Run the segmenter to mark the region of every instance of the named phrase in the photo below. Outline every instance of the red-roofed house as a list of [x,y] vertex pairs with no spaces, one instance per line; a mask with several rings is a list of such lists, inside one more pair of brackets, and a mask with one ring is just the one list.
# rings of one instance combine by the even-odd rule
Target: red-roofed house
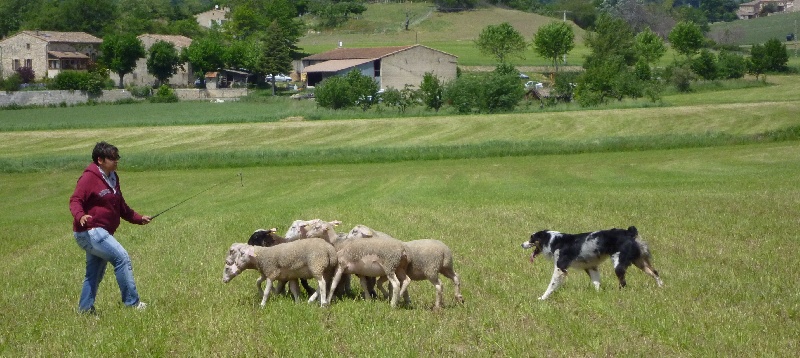
[[456,78],[457,57],[453,55],[421,45],[404,46],[369,48],[344,48],[340,47],[330,51],[306,57],[301,60],[302,66],[301,73],[306,79],[306,84],[312,87],[326,78],[337,75],[343,75],[355,69],[366,75],[373,77],[379,84],[380,89],[394,88],[403,89],[406,84],[416,87],[420,84],[425,73],[430,72],[446,82]]
[[102,39],[83,32],[29,31],[21,31],[16,34],[0,41],[0,76],[5,78],[16,72],[17,68],[24,67],[29,67],[33,69],[38,80],[46,77],[53,78],[63,70],[86,70],[88,64],[96,59]]

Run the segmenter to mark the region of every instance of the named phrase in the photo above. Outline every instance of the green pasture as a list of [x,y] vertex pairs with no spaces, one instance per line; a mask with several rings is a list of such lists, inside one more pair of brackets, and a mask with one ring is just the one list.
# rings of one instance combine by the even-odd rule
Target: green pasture
[[788,12],[786,13],[780,13],[748,20],[739,20],[731,22],[723,22],[715,23],[710,25],[710,32],[724,35],[727,31],[729,35],[728,38],[732,43],[739,45],[750,45],[758,43],[763,43],[773,38],[775,38],[781,41],[785,41],[788,34],[794,33],[798,36],[798,21],[800,21],[800,13],[796,12]]
[[[655,108],[633,103],[590,109],[568,108],[497,115],[425,115],[390,118],[361,112],[321,112],[285,98],[248,102],[109,105],[0,111],[0,270],[7,273],[0,285],[0,356],[471,356],[624,356],[796,356],[800,331],[800,297],[795,273],[800,261],[797,231],[800,215],[800,107],[797,76],[768,76],[766,86],[707,84],[691,95],[669,95]],[[455,304],[451,283],[445,279],[445,309],[433,311],[434,289],[427,281],[410,285],[412,306],[391,309],[387,301],[338,300],[326,309],[274,295],[262,310],[254,285],[257,273],[246,272],[226,285],[220,282],[225,255],[231,243],[245,241],[255,229],[276,227],[283,233],[294,219],[341,219],[343,231],[361,223],[404,240],[434,238],[452,247],[466,304]],[[100,287],[95,317],[76,313],[85,257],[72,238],[68,199],[95,142],[107,140],[121,148],[120,176],[127,202],[141,214],[152,215],[197,194],[144,227],[123,223],[116,235],[132,257],[138,288],[149,309],[140,312],[122,307],[111,268]],[[649,245],[666,287],[659,289],[649,277],[632,267],[625,290],[618,289],[610,262],[601,266],[603,289],[596,293],[585,273],[575,270],[549,301],[538,302],[551,277],[553,264],[542,257],[531,263],[520,245],[534,231],[544,229],[577,232],[635,225]]]
[[[7,274],[0,297],[0,355],[7,356],[167,356],[269,355],[360,356],[740,356],[793,356],[797,350],[799,298],[794,270],[799,264],[796,232],[800,194],[795,180],[800,174],[800,146],[797,141],[711,148],[346,165],[237,168],[132,172],[125,169],[125,146],[120,171],[128,203],[144,214],[153,214],[220,181],[224,183],[142,227],[122,224],[117,236],[132,256],[140,293],[150,305],[144,313],[122,308],[111,270],[100,287],[97,316],[83,316],[74,312],[83,271],[83,254],[71,237],[67,201],[79,171],[61,171],[31,174],[0,174],[3,203],[0,266]],[[252,271],[226,285],[221,282],[223,259],[230,243],[245,241],[254,229],[276,226],[283,231],[294,218],[342,219],[345,229],[363,223],[404,239],[439,238],[453,248],[466,302],[463,306],[453,303],[451,282],[445,282],[446,308],[432,312],[433,288],[428,282],[414,282],[410,288],[413,306],[392,310],[386,301],[342,300],[325,309],[276,295],[260,310]],[[573,271],[564,286],[545,302],[537,301],[549,281],[553,264],[540,259],[531,264],[520,245],[532,231],[546,228],[574,232],[636,225],[654,253],[654,262],[667,286],[661,289],[638,269],[630,270],[627,289],[617,290],[610,264],[602,265],[603,289],[596,293],[583,272]]]
[[[332,50],[341,44],[345,47],[372,47],[420,44],[458,56],[459,66],[493,65],[496,60],[479,53],[473,42],[486,26],[508,21],[530,42],[539,27],[553,21],[562,20],[531,13],[493,7],[457,13],[442,13],[434,11],[429,3],[406,3],[383,3],[369,4],[365,13],[361,16],[348,22],[334,31],[310,32],[301,39],[298,45],[305,53],[317,53]],[[569,64],[580,64],[588,51],[583,44],[585,31],[573,25],[576,36],[576,49],[569,54],[567,60]],[[510,60],[515,66],[548,66],[549,61],[536,55],[530,48],[522,58]],[[409,30],[404,30],[403,25],[406,19],[406,13],[409,14]]]

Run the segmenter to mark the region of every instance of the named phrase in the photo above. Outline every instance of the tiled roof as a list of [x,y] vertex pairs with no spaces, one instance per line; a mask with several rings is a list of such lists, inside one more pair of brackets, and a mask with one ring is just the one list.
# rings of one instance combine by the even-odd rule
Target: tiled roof
[[322,72],[326,73],[337,72],[344,69],[351,68],[371,61],[374,59],[349,59],[347,60],[332,60],[326,61],[309,66],[305,67],[302,72]]
[[143,34],[138,36],[139,40],[140,39],[147,37],[154,39],[157,41],[165,41],[174,44],[178,48],[183,48],[187,47],[192,43],[192,39],[181,35],[173,35],[151,34]]
[[48,42],[71,43],[95,43],[99,44],[102,43],[102,39],[96,37],[84,32],[68,32],[46,31],[24,31],[20,32],[43,40]]
[[86,55],[82,53],[78,52],[74,52],[52,51],[48,51],[48,53],[49,57],[53,58],[66,59],[88,59],[90,58]]

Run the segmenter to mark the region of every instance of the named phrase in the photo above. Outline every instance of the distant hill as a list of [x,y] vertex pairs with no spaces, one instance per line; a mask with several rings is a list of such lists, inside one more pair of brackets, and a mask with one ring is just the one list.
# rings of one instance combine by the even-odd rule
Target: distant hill
[[[479,54],[473,42],[486,26],[509,22],[529,41],[541,25],[562,20],[531,13],[494,7],[455,13],[444,13],[436,12],[431,3],[417,2],[419,3],[375,3],[367,5],[368,10],[357,19],[353,19],[341,27],[330,31],[310,32],[300,40],[299,46],[307,53],[318,53],[336,48],[340,42],[346,47],[367,47],[405,45],[418,43],[459,56],[459,64],[468,65],[480,65],[491,64],[492,60]],[[520,63],[535,65],[547,64],[544,60],[535,57],[531,49],[526,55],[526,60],[519,60]],[[585,31],[571,23],[576,35],[576,48],[582,46]],[[409,21],[409,31],[404,30],[407,12]]]
[[[716,23],[710,25],[709,37],[713,38],[717,42],[734,44],[735,45],[750,45],[758,43],[763,43],[772,38],[776,38],[784,42],[788,34],[797,32],[800,25],[800,12],[792,12],[790,13],[779,13],[769,16],[746,20],[737,20],[732,22]],[[728,30],[728,36],[724,33]]]

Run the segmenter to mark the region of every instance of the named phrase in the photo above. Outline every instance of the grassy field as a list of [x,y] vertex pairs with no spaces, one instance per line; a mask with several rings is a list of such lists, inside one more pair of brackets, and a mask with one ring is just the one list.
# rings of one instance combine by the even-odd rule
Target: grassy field
[[[0,356],[399,356],[760,356],[793,357],[800,348],[800,297],[794,269],[800,265],[796,229],[800,215],[800,142],[794,133],[800,125],[797,77],[769,76],[770,86],[666,97],[664,106],[653,108],[616,108],[516,114],[301,121],[273,118],[271,112],[293,114],[276,103],[198,104],[194,111],[184,104],[80,107],[0,111],[0,243],[0,269],[11,274],[0,283]],[[339,300],[326,309],[274,295],[262,310],[253,284],[257,273],[248,271],[226,285],[221,282],[223,260],[230,243],[245,241],[256,228],[278,227],[283,232],[294,218],[343,220],[343,231],[362,223],[405,240],[432,238],[444,241],[453,249],[466,304],[453,303],[451,282],[445,282],[445,309],[433,312],[434,289],[428,282],[414,282],[410,288],[412,306],[392,310],[386,301]],[[122,308],[111,270],[100,287],[95,317],[75,313],[84,265],[84,255],[72,239],[68,200],[94,141],[109,140],[121,148],[120,174],[128,203],[143,214],[153,214],[220,183],[143,227],[123,224],[116,235],[132,257],[140,293],[150,305],[144,313]],[[666,287],[658,289],[649,277],[634,268],[629,272],[627,289],[617,290],[610,263],[601,266],[603,289],[595,293],[586,274],[575,270],[548,302],[537,301],[550,279],[553,264],[541,258],[531,264],[520,245],[534,230],[547,229],[575,232],[635,225],[650,246]],[[526,145],[535,150],[492,154],[491,150]],[[293,155],[314,157],[302,163],[280,159]],[[336,153],[350,153],[360,158],[350,165]],[[415,151],[432,157],[403,156]]]
[[734,35],[730,38],[735,44],[742,45],[751,45],[757,43],[763,43],[770,39],[775,38],[781,41],[785,41],[787,35],[798,31],[798,21],[800,21],[800,13],[796,12],[781,13],[749,20],[742,20],[730,22],[723,22],[711,24],[710,27],[711,32],[716,32],[723,33],[727,30]]
[[[344,26],[333,31],[310,33],[303,37],[298,46],[308,53],[318,53],[336,48],[341,41],[345,47],[367,47],[397,45],[421,44],[456,55],[460,66],[471,66],[492,64],[495,62],[491,57],[480,54],[475,46],[474,41],[486,26],[507,22],[512,24],[529,42],[540,26],[560,19],[550,18],[536,14],[493,7],[458,13],[444,13],[434,12],[429,3],[391,3],[389,4],[370,4],[362,17],[349,22]],[[568,63],[580,63],[587,52],[583,42],[585,31],[573,25],[576,36],[576,48],[567,56]],[[538,57],[530,48],[524,55],[525,59],[513,59],[512,63],[518,66],[542,66],[549,65],[548,60]],[[402,28],[408,12],[410,17],[410,24],[408,32]]]

